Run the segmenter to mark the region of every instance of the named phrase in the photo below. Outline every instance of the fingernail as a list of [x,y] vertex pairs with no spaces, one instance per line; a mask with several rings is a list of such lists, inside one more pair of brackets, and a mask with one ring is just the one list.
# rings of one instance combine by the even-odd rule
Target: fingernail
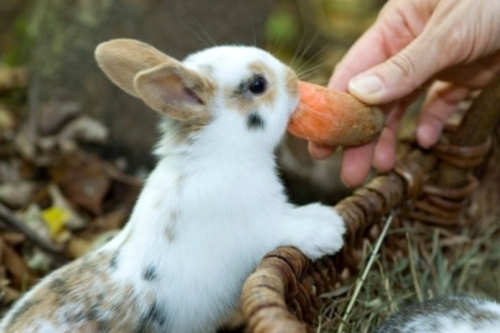
[[374,75],[361,75],[350,80],[349,85],[349,89],[354,91],[362,95],[371,95],[376,93],[383,89],[383,82],[378,76]]

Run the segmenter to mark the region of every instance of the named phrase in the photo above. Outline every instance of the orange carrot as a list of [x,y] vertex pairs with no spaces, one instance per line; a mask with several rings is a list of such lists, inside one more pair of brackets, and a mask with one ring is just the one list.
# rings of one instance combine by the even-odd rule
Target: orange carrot
[[315,143],[331,146],[354,146],[366,143],[375,138],[381,131],[385,122],[382,112],[377,108],[362,103],[350,94],[332,90],[324,87],[301,81],[299,85],[300,100],[299,105],[292,116],[287,130],[294,135]]

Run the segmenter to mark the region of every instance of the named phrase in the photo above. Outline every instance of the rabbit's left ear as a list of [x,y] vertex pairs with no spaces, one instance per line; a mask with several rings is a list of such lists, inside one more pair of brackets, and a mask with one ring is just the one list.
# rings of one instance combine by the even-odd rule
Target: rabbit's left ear
[[166,62],[149,69],[144,70],[140,72],[135,76],[134,83],[135,92],[149,106],[153,109],[172,118],[180,120],[186,120],[209,117],[209,113],[207,105],[213,97],[215,93],[215,85],[206,78],[191,70],[185,67],[179,62],[172,58]]
[[108,77],[118,86],[133,96],[143,99],[146,104],[155,110],[166,115],[179,120],[198,119],[209,119],[209,113],[207,105],[215,93],[216,86],[206,78],[183,66],[182,63],[149,45],[136,40],[126,39],[116,39],[100,44],[97,48],[95,54],[98,64]]
[[115,39],[100,44],[96,49],[95,56],[99,66],[110,79],[114,83],[128,93],[138,98],[138,96],[134,89],[133,83],[134,77],[141,71],[175,59],[170,57],[153,47],[145,43],[136,40],[128,39]]

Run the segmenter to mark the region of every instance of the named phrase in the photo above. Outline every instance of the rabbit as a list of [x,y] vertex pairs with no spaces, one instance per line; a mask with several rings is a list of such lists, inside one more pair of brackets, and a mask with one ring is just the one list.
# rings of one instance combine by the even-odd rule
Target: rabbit
[[375,333],[449,333],[453,332],[462,333],[493,333],[500,332],[500,304],[495,302],[483,299],[461,296],[446,296],[448,297],[438,298],[406,307],[399,312],[391,316]]
[[17,332],[156,332],[185,333],[212,332],[238,308],[243,283],[266,253],[280,246],[295,246],[312,260],[338,251],[343,246],[344,222],[334,208],[315,203],[299,207],[289,203],[276,170],[274,150],[286,132],[287,123],[298,104],[298,79],[291,69],[263,50],[248,46],[217,46],[190,55],[181,62],[140,41],[125,39],[116,39],[100,44],[96,50],[97,62],[106,75],[118,86],[130,94],[143,100],[148,106],[162,115],[160,127],[162,136],[153,151],[159,162],[146,181],[127,223],[120,233],[100,248],[51,273],[24,295],[6,315],[0,325],[0,332],[10,333]]

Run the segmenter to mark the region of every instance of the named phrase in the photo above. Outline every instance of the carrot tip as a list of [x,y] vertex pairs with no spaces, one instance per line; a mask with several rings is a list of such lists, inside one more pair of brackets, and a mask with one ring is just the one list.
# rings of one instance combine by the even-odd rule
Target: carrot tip
[[324,87],[300,81],[299,86],[299,104],[291,118],[287,130],[294,135],[315,143],[331,146],[356,146],[369,142],[379,135],[385,125],[385,118],[381,110],[377,107],[364,104],[348,93],[332,90]]

